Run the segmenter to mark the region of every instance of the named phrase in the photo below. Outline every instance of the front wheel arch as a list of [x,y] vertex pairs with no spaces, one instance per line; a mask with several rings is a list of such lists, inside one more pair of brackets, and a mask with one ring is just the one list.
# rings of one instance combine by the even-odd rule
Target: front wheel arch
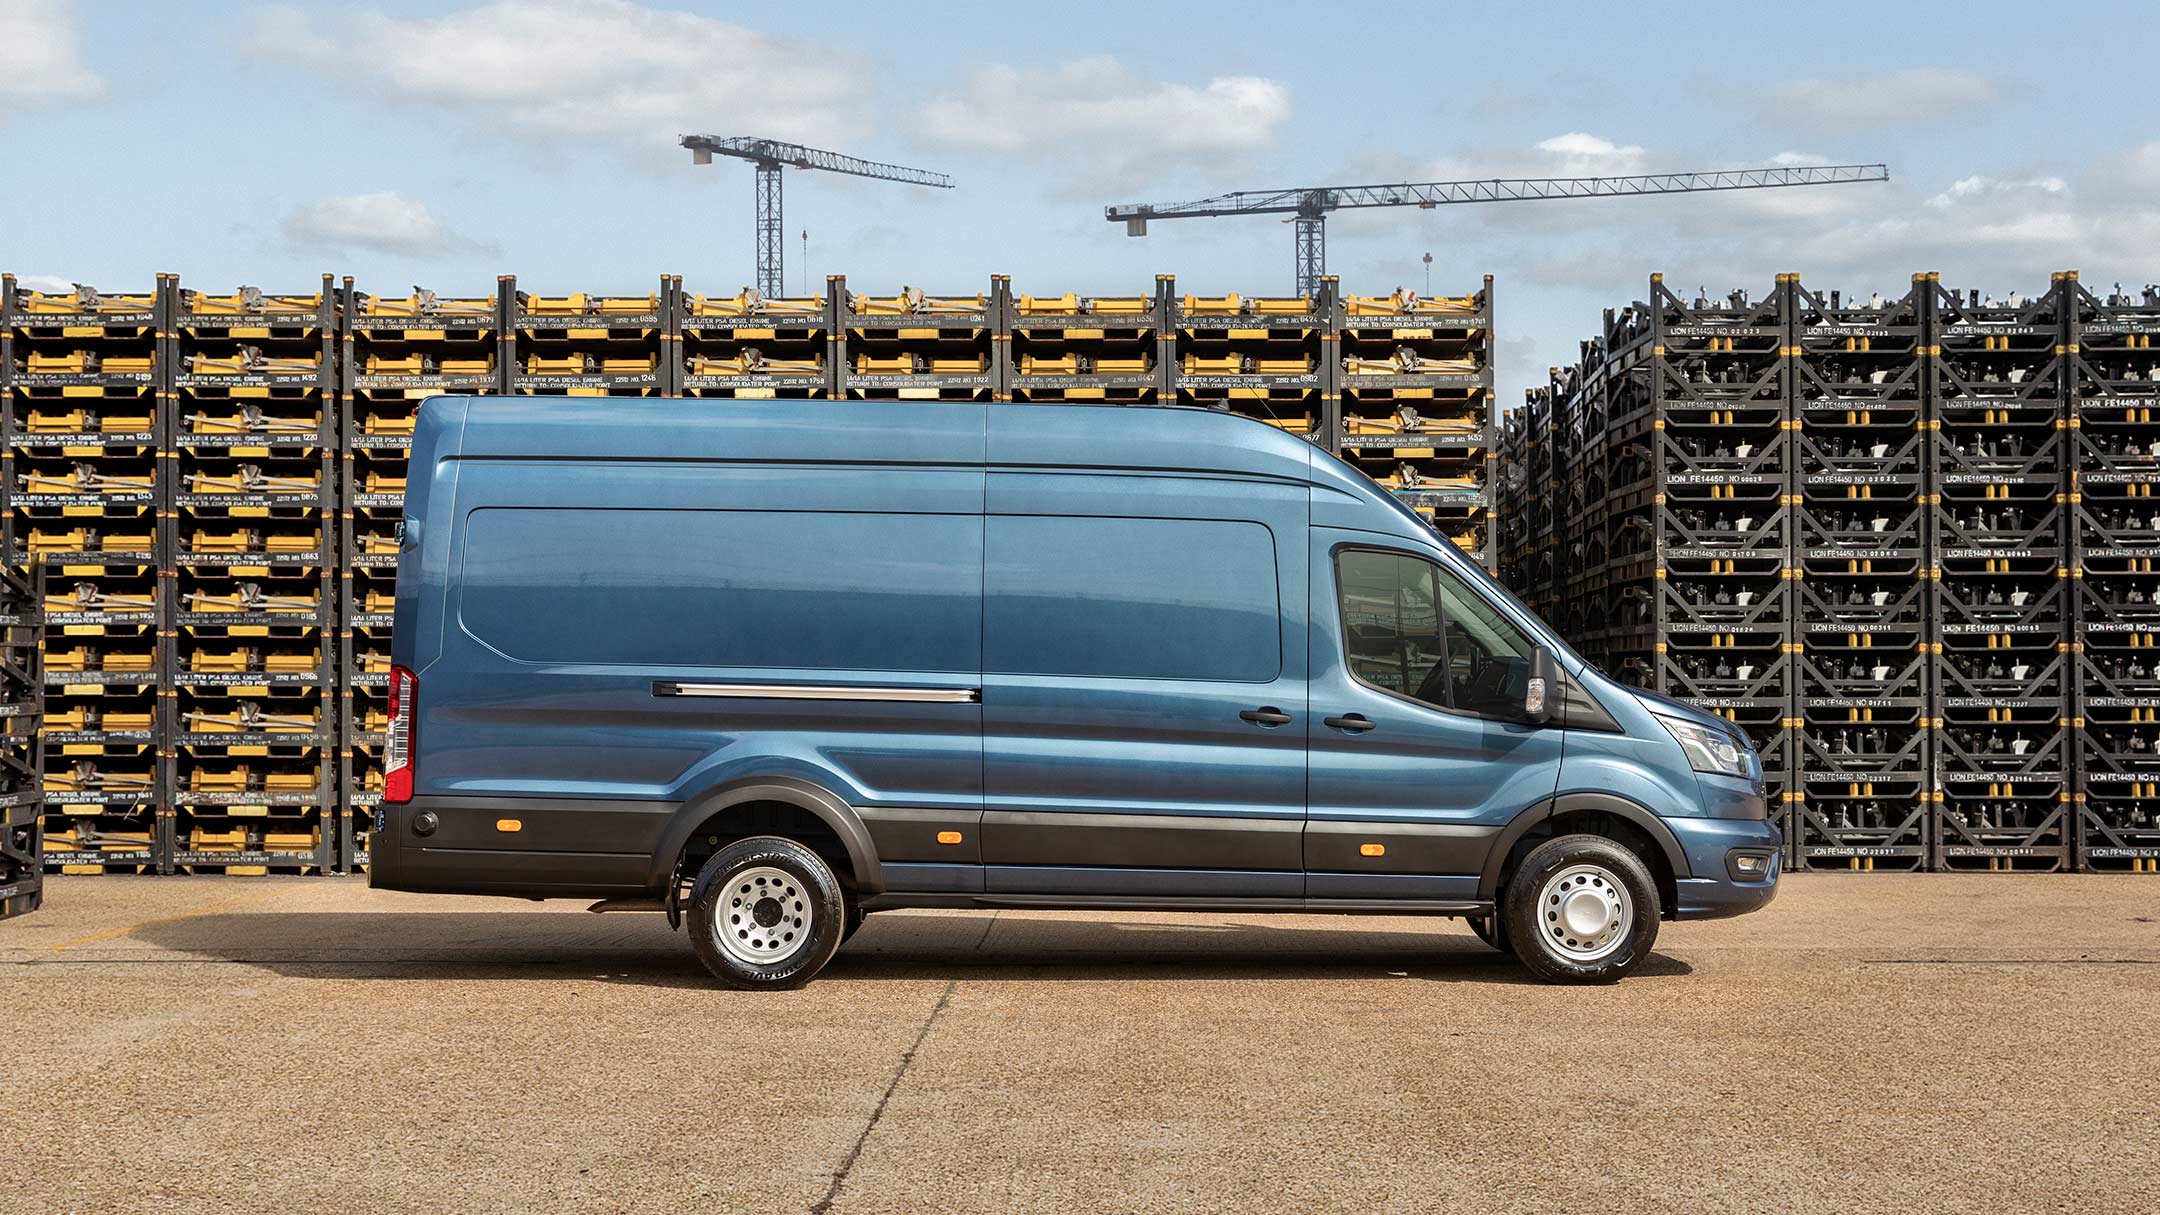
[[[1496,838],[1481,873],[1477,897],[1496,901],[1506,876],[1523,854],[1538,841],[1531,834],[1541,828],[1550,828],[1550,834],[1565,834],[1568,822],[1603,814],[1624,822],[1643,833],[1656,853],[1644,858],[1661,886],[1693,876],[1685,854],[1676,836],[1654,812],[1634,801],[1611,793],[1573,792],[1546,799],[1515,817]],[[1661,889],[1669,913],[1674,900],[1675,889]]]

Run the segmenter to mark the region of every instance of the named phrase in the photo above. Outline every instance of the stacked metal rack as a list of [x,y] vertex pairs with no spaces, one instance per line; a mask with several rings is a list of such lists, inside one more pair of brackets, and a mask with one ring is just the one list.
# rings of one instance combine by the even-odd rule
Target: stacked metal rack
[[1425,298],[1399,289],[1387,296],[1341,296],[1336,341],[1340,378],[1323,389],[1334,400],[1325,412],[1340,418],[1335,437],[1343,457],[1431,520],[1437,530],[1489,567],[1499,560],[1493,495],[1498,432],[1491,361],[1493,279],[1487,275],[1480,291],[1470,296]]
[[643,296],[613,296],[583,293],[551,296],[518,290],[514,275],[500,279],[498,296],[505,305],[511,392],[518,395],[592,397],[661,395],[671,387],[673,357],[670,343],[673,281],[663,276],[655,293]]
[[668,278],[671,389],[691,398],[830,399],[834,396],[834,320],[830,296],[769,299],[748,287],[729,297],[684,293],[680,275]]
[[[1333,278],[1323,280],[1317,297],[1279,297],[1178,294],[1173,278],[1159,279],[1166,300],[1168,341],[1165,354],[1170,376],[1165,402],[1235,412],[1325,444],[1337,430],[1340,333]],[[1359,466],[1377,482],[1417,506],[1415,472],[1406,474],[1398,462],[1382,459]]]
[[[1784,736],[1754,730],[1774,784],[1784,768],[1791,862],[1800,868],[2160,871],[2160,501],[2160,288],[2095,294],[2066,271],[2039,295],[1996,297],[1919,274],[1904,295],[1849,297],[1783,276],[1771,298],[1680,301],[1653,277],[1650,302],[1607,315],[1604,332],[1511,419],[1508,455],[1526,462],[1500,478],[1529,517],[1503,531],[1503,564],[1547,617],[1612,673],[1740,718],[1789,697]],[[1763,523],[1775,506],[1790,545],[1781,571]],[[1747,478],[1780,465],[1787,487],[1777,504]],[[1773,680],[1779,612],[1759,610],[1781,598],[1785,664]],[[1539,517],[1538,486],[1558,504],[1549,525]],[[1658,569],[1644,573],[1641,545],[1658,554]],[[1715,430],[1693,434],[1691,407]],[[1683,589],[1707,578],[1708,596]]]
[[969,294],[931,294],[907,285],[891,296],[859,294],[849,289],[844,275],[828,277],[827,297],[836,309],[832,330],[835,336],[829,359],[836,376],[835,396],[852,400],[992,400],[1002,377],[999,355],[1000,310],[991,291]]
[[2071,865],[2073,750],[2071,734],[2067,479],[2072,446],[2067,425],[2063,276],[2042,296],[1993,300],[1976,290],[1947,288],[1932,273],[1914,281],[1924,297],[1931,504],[1934,718],[1933,863],[1939,869],[2058,870]]
[[1781,811],[1792,788],[1794,655],[1790,634],[1796,593],[1790,576],[1794,516],[1790,504],[1791,392],[1782,279],[1765,297],[1682,298],[1653,277],[1651,302],[1606,314],[1603,334],[1591,348],[1568,417],[1565,475],[1574,483],[1565,613],[1597,656],[1620,678],[1712,710],[1746,730],[1762,754],[1772,805]]
[[2072,436],[2070,530],[2075,556],[2073,604],[2077,767],[2083,784],[2076,798],[2073,844],[2080,869],[2160,873],[2160,505],[2160,291],[2150,285],[2134,297],[2119,286],[2101,296],[2084,287],[2072,272],[2058,278],[2067,362],[2068,425]]
[[170,279],[161,276],[155,291],[110,295],[82,285],[65,294],[25,290],[11,277],[0,278],[0,386],[4,393],[4,508],[5,567],[47,572],[43,642],[46,690],[41,746],[44,769],[44,864],[66,873],[139,872],[156,867],[162,775],[159,748],[163,718],[158,689],[170,647],[161,630],[172,581],[158,551],[161,510],[169,509],[170,476],[163,453],[172,360]]
[[39,733],[42,698],[40,611],[41,579],[35,571],[26,576],[0,568],[0,920],[37,910],[43,899],[43,870],[41,852],[42,766]]
[[1925,364],[1923,360],[1924,286],[1917,283],[1903,299],[1845,299],[1841,292],[1812,290],[1788,275],[1786,284],[1794,389],[1796,736],[1795,860],[1803,867],[1924,869],[1928,862],[1931,736],[1930,595],[1926,513],[1929,501]]
[[1002,305],[1003,320],[998,334],[1006,376],[997,398],[1022,403],[1081,403],[1111,405],[1151,405],[1164,401],[1169,370],[1169,279],[1159,280],[1153,292],[1123,296],[1082,296],[1072,293],[1053,296],[1012,295],[1009,279],[1000,276],[994,283],[994,295]]
[[336,866],[334,561],[339,389],[340,313],[332,279],[326,274],[313,294],[273,295],[245,287],[226,295],[178,289],[174,304],[173,411],[168,428],[173,483],[167,544],[173,562],[163,809],[171,838],[163,862],[179,872],[323,872]]
[[452,298],[416,286],[407,297],[378,296],[358,290],[348,277],[341,292],[341,453],[337,681],[340,697],[337,777],[339,864],[347,870],[366,867],[366,822],[381,799],[387,706],[386,701],[399,532],[416,411],[425,398],[446,393],[497,394],[506,391],[514,356],[503,296]]

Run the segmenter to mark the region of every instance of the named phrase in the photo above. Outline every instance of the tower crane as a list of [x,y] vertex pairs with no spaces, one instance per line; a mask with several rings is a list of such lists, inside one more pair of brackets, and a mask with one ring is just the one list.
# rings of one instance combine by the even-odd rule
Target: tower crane
[[755,230],[757,290],[769,299],[784,296],[783,267],[782,169],[819,170],[946,189],[954,188],[951,179],[945,174],[861,159],[792,143],[754,137],[722,137],[707,135],[681,135],[678,143],[692,152],[694,165],[712,164],[715,154],[751,161],[755,166],[756,211]]
[[1420,183],[1307,187],[1262,191],[1236,191],[1182,203],[1113,205],[1105,208],[1106,220],[1125,223],[1128,236],[1144,236],[1151,220],[1261,214],[1286,214],[1295,225],[1295,270],[1298,293],[1311,296],[1325,273],[1325,222],[1328,212],[1347,209],[1412,206],[1427,209],[1452,204],[1706,192],[1889,181],[1886,164],[1762,168],[1706,172],[1570,178],[1496,178]]

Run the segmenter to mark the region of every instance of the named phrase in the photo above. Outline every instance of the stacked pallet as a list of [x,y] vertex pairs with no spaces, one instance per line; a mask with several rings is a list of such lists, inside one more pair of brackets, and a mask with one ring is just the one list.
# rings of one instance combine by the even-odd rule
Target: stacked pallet
[[110,295],[81,284],[65,295],[23,289],[11,278],[0,279],[0,375],[5,391],[4,522],[8,568],[47,570],[43,656],[47,713],[43,727],[45,865],[69,872],[139,872],[156,866],[161,780],[159,683],[169,647],[160,630],[172,580],[159,552],[160,517],[172,488],[162,455],[172,367],[170,279],[149,292]]
[[325,275],[316,293],[273,296],[248,287],[232,293],[177,292],[174,414],[169,431],[175,480],[170,545],[175,574],[168,702],[172,711],[164,784],[171,842],[165,863],[179,872],[323,872],[336,866],[334,763],[335,720],[333,594],[339,386],[339,315],[332,280]]
[[2071,736],[2067,476],[2073,454],[2065,404],[2064,281],[2035,298],[1988,299],[1981,291],[1947,288],[1932,274],[1921,282],[1926,297],[1931,451],[1936,680],[1934,865],[1944,869],[2064,869],[2071,863],[2073,746]]
[[2068,427],[2075,438],[2071,472],[2071,533],[2074,546],[2073,602],[2078,770],[2082,779],[2073,834],[2078,865],[2088,870],[2160,872],[2160,659],[2160,482],[2160,291],[2149,285],[2136,295],[2117,287],[2101,294],[2084,287],[2073,272],[2058,279],[2067,360]]
[[40,840],[42,790],[39,730],[42,699],[39,579],[0,569],[0,920],[36,910],[42,902],[43,873]]
[[1796,527],[1797,765],[1800,771],[1794,818],[1797,862],[1804,867],[1925,868],[1932,798],[1928,427],[1922,335],[1926,297],[1922,282],[1900,299],[1849,299],[1790,280]]
[[836,395],[847,400],[992,400],[1002,373],[997,358],[1001,344],[996,341],[1000,317],[991,292],[936,294],[906,284],[890,296],[851,291],[843,275],[828,278],[828,294],[838,311],[834,324],[836,338],[831,356],[838,376]]
[[1425,298],[1399,289],[1388,296],[1343,296],[1339,308],[1339,444],[1345,459],[1380,483],[1388,486],[1466,552],[1490,565],[1497,561],[1493,499],[1493,467],[1497,437],[1491,360],[1492,278],[1487,276],[1480,291],[1470,296]]
[[1159,280],[1155,292],[1115,296],[1013,294],[1009,280],[1001,276],[994,283],[994,294],[1004,307],[999,344],[1004,348],[1007,377],[999,399],[1025,403],[1079,403],[1113,405],[1151,405],[1163,400],[1169,309],[1168,280]]
[[832,300],[827,296],[771,299],[748,287],[726,297],[684,293],[680,275],[668,279],[668,294],[674,305],[671,350],[676,391],[693,398],[832,399],[833,393],[834,316]]
[[[1222,410],[1258,419],[1290,433],[1325,442],[1334,409],[1340,335],[1333,279],[1324,280],[1318,298],[1249,296],[1234,292],[1218,295],[1178,294],[1173,280],[1164,279],[1170,340],[1166,354],[1171,371],[1171,402],[1181,405]],[[1383,460],[1364,469],[1381,485],[1399,494],[1417,491],[1416,474]]]
[[[2038,294],[1997,297],[1920,274],[1903,295],[1844,296],[1785,276],[1769,298],[1681,301],[1653,277],[1650,302],[1607,316],[1605,331],[1518,412],[1524,470],[1502,483],[1539,483],[1538,430],[1557,437],[1557,518],[1547,533],[1526,490],[1524,526],[1505,529],[1503,562],[1562,631],[1615,674],[1741,719],[1788,697],[1785,736],[1751,727],[1775,784],[1782,769],[1793,865],[1849,869],[2160,870],[2160,660],[2160,490],[2160,290],[2091,292],[2067,271]],[[1701,397],[1712,431],[1696,434],[1668,397]],[[1782,459],[1787,487],[1779,505],[1749,480]],[[1775,505],[1790,546],[1781,570],[1764,525]],[[1648,581],[1631,561],[1636,530],[1658,556]],[[1664,480],[1645,485],[1636,460],[1648,458]]]
[[512,348],[510,391],[517,395],[578,397],[651,396],[665,392],[673,353],[670,347],[671,281],[663,277],[656,292],[639,296],[612,296],[578,292],[561,296],[519,291],[513,275],[500,279],[499,294],[508,308],[507,324]]

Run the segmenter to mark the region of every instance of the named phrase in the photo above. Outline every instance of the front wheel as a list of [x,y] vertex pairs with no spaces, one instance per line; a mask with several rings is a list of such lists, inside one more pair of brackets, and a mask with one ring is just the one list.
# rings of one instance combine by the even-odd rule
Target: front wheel
[[691,943],[699,958],[721,983],[739,989],[783,989],[801,986],[820,971],[838,949],[845,931],[846,902],[838,880],[822,857],[795,841],[770,836],[738,840],[705,862],[693,887],[688,913]]
[[1621,844],[1603,836],[1571,835],[1549,840],[1531,851],[1516,869],[1506,890],[1501,924],[1519,960],[1537,977],[1556,983],[1611,983],[1632,972],[1652,951],[1661,915],[1657,885],[1641,858]]

